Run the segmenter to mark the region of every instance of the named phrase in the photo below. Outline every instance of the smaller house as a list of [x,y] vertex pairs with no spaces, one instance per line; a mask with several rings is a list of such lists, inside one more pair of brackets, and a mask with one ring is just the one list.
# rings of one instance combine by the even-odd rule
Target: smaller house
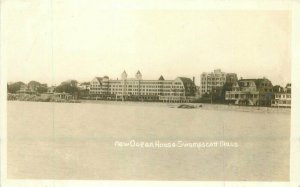
[[289,85],[288,83],[284,89],[280,89],[276,90],[278,92],[274,92],[274,96],[272,100],[271,106],[274,107],[286,107],[290,108],[291,106],[291,85],[289,82]]
[[237,82],[233,83],[231,91],[226,91],[225,96],[225,100],[229,101],[229,103],[231,103],[241,105],[258,105],[259,93],[256,89],[255,79],[242,79]]

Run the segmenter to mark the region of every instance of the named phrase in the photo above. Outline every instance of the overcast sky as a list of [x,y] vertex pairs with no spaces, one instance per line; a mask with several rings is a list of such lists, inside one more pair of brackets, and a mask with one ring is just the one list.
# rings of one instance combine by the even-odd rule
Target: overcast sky
[[113,79],[120,77],[122,71],[126,70],[129,77],[133,77],[137,70],[141,71],[144,79],[158,79],[161,74],[167,79],[174,79],[178,76],[196,77],[196,84],[199,85],[199,77],[202,72],[210,72],[217,68],[221,68],[225,72],[233,72],[244,78],[256,78],[267,77],[275,84],[284,85],[291,80],[290,43],[291,22],[289,12],[285,11],[213,11],[191,10],[172,10],[117,8],[103,8],[102,1],[53,1],[40,0],[36,1],[11,0],[3,2],[3,17],[2,32],[4,40],[3,45],[3,57],[7,63],[7,69],[8,81],[20,81],[27,82],[34,80],[50,84],[57,84],[68,79],[75,79],[79,81],[91,81],[93,77],[107,75]]

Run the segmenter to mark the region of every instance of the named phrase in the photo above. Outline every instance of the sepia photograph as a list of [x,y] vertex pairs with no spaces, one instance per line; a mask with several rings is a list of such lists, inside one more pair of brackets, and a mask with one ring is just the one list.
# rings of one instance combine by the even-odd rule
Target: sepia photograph
[[[292,1],[280,2],[278,8],[257,8],[247,9],[229,8],[220,2],[214,1],[214,8],[203,8],[200,1],[166,1],[160,4],[147,1],[104,1],[13,0],[1,2],[1,66],[5,78],[1,79],[1,173],[7,183],[0,182],[5,186],[10,182],[26,180],[44,182],[46,187],[64,181],[149,181],[174,182],[178,181],[215,182],[265,182],[300,185],[299,178],[294,177],[299,168],[295,168],[300,151],[292,145],[299,145],[299,133],[294,126],[295,95],[299,95],[299,88],[294,86],[296,68],[299,73],[299,65],[295,65],[295,11],[292,7]],[[263,1],[268,5],[275,1]],[[6,186],[19,186],[12,183]],[[239,3],[230,3],[235,7]]]

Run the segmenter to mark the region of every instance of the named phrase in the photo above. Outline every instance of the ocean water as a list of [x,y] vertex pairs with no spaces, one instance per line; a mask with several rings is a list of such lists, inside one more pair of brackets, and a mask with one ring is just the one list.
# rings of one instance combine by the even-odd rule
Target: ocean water
[[9,101],[7,112],[7,135],[8,139],[7,150],[7,171],[8,178],[21,179],[112,180],[210,180],[251,181],[289,181],[290,123],[290,113],[270,112],[249,112],[218,110],[207,110],[203,108],[191,109],[180,109],[167,104],[106,102],[100,103],[50,103]]

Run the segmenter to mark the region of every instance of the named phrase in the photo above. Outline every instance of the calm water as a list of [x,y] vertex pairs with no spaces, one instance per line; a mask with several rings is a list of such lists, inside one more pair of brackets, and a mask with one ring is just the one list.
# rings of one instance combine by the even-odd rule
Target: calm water
[[[8,149],[7,153],[8,161],[8,178],[53,179],[86,179],[157,180],[235,180],[270,181],[289,180],[289,153],[290,113],[269,113],[225,111],[198,109],[185,109],[171,108],[166,105],[145,104],[139,103],[104,103],[100,104],[84,103],[54,103],[20,102],[8,102]],[[115,147],[115,141],[126,142],[131,140],[150,142],[156,141],[165,142],[214,142],[222,140],[229,142],[237,143],[239,147],[181,148],[147,148]]]

